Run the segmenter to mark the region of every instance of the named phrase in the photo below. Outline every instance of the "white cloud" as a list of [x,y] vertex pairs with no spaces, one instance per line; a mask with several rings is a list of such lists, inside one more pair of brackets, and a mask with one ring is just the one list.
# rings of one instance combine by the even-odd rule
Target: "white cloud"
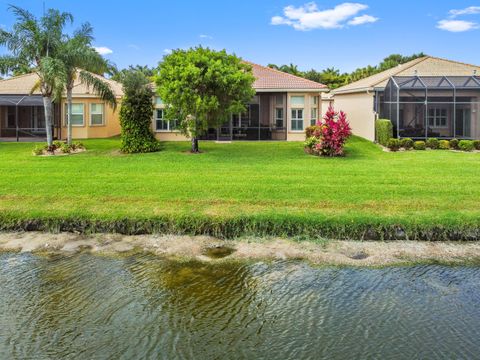
[[94,47],[95,50],[101,55],[108,55],[113,53],[113,52],[110,48],[106,47]]
[[369,23],[373,23],[379,20],[379,18],[369,15],[362,15],[360,16],[355,17],[347,23],[349,24],[347,25],[351,25],[353,26],[365,24]]
[[437,23],[437,28],[447,31],[452,32],[463,32],[479,28],[478,24],[474,22],[459,20],[442,20]]
[[163,50],[164,54],[167,54],[168,55],[172,53],[172,49],[165,49]]
[[368,5],[357,3],[343,3],[338,5],[331,9],[319,10],[315,2],[311,2],[299,7],[289,5],[283,9],[283,16],[275,16],[271,18],[271,25],[285,25],[292,26],[294,29],[306,31],[316,29],[329,29],[342,28],[348,25],[358,25],[377,21],[379,19],[369,15],[355,16],[360,12],[368,9]]
[[207,39],[213,39],[213,37],[209,35],[203,34],[199,35],[200,38]]
[[471,6],[464,9],[454,9],[449,11],[449,14],[452,16],[450,17],[455,17],[463,15],[467,15],[480,14],[480,6]]

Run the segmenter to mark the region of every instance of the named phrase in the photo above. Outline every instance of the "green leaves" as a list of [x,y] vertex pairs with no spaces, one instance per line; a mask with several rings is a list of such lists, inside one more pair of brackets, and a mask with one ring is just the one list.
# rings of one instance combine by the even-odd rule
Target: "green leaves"
[[[167,119],[181,119],[180,125],[183,133],[195,137],[199,136],[209,128],[215,128],[221,125],[233,112],[242,112],[247,104],[255,94],[252,85],[255,79],[252,74],[251,67],[234,55],[227,54],[226,50],[220,51],[215,51],[208,48],[198,47],[187,50],[175,50],[169,55],[164,57],[164,61],[160,64],[158,73],[155,78],[157,92],[167,106],[165,113]],[[189,121],[185,120],[190,114]]]

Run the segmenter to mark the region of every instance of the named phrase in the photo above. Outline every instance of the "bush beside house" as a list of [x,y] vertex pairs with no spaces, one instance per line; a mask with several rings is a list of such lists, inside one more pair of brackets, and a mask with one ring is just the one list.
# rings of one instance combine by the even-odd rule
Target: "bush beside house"
[[391,121],[387,119],[378,119],[375,123],[375,131],[376,141],[380,144],[387,147],[389,139],[393,138],[393,126]]
[[347,119],[346,115],[343,111],[337,112],[330,106],[321,122],[320,120],[316,126],[312,126],[306,129],[306,139],[304,146],[306,152],[314,155],[330,157],[340,156],[344,156],[344,147],[346,140],[351,136],[351,129]]

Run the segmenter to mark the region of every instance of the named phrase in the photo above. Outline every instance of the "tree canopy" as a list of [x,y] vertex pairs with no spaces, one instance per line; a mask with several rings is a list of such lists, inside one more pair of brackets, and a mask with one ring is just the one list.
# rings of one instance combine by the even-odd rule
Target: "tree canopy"
[[268,66],[275,69],[298,76],[327,85],[329,88],[334,89],[362,79],[375,74],[405,63],[418,58],[426,56],[422,51],[421,53],[405,56],[398,54],[393,54],[387,57],[379,64],[375,66],[368,65],[367,67],[358,68],[350,73],[341,73],[339,70],[332,67],[319,71],[312,69],[304,72],[299,70],[297,66],[293,64],[287,65],[281,65],[269,64]]
[[198,137],[205,133],[209,128],[217,128],[230,118],[232,113],[237,113],[245,111],[245,106],[254,96],[255,92],[252,86],[255,79],[252,73],[251,66],[234,55],[228,54],[225,50],[217,51],[207,48],[198,47],[185,50],[179,49],[164,57],[155,79],[158,94],[166,105],[164,117],[168,120],[179,120],[180,130],[186,135],[192,137],[192,152],[198,152]]

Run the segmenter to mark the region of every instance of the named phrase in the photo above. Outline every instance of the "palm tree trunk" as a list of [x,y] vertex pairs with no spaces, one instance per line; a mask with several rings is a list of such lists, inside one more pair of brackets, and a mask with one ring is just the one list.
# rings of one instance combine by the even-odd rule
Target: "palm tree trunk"
[[68,88],[67,89],[67,141],[68,145],[72,145],[72,124],[71,120],[72,114],[72,88],[70,87]]
[[53,124],[53,109],[51,97],[47,96],[43,96],[43,100],[45,116],[46,135],[47,139],[47,145],[50,146],[53,144],[52,124]]

